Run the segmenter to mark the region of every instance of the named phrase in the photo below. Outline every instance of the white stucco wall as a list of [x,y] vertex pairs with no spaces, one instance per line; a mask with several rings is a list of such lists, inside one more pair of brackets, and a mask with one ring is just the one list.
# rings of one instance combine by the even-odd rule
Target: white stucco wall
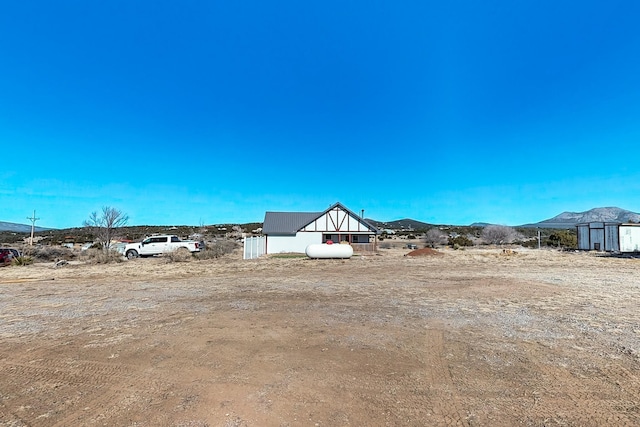
[[625,252],[640,252],[640,226],[629,226],[621,225],[619,229],[620,239],[620,251]]
[[322,232],[299,232],[294,236],[267,236],[267,254],[272,254],[285,252],[304,253],[306,248],[310,244],[322,243]]

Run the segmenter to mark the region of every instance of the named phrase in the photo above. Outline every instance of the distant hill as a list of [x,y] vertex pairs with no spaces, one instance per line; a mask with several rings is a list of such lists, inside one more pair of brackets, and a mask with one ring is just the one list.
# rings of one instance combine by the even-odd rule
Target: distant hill
[[[631,222],[640,223],[640,214],[630,211],[615,207],[604,207],[600,208],[596,208],[583,212],[564,212],[552,218],[535,223],[520,225],[517,227],[528,228],[552,228],[569,229],[574,228],[576,224],[580,223],[595,222]],[[385,222],[367,218],[366,221],[380,229],[407,230],[407,231],[428,229],[435,225],[411,219],[404,219]],[[470,227],[485,227],[492,224],[483,222],[477,222],[470,225]]]
[[425,229],[433,227],[433,225],[419,221],[406,218],[408,219],[404,219],[387,222],[383,222],[371,219],[365,219],[369,224],[373,225],[379,229],[410,230],[414,230]]
[[[20,233],[31,233],[31,226],[29,225],[20,224],[0,221],[0,231],[4,231]],[[44,231],[51,230],[50,228],[36,227],[34,229],[35,232],[39,232]]]
[[[631,222],[640,223],[640,214],[630,211],[615,207],[603,207],[601,208],[596,208],[583,212],[564,212],[552,218],[535,223],[521,225],[517,227],[530,228],[560,228],[569,229],[575,227],[577,223],[598,222]],[[367,218],[367,222],[381,230],[388,229],[412,231],[429,229],[436,225],[408,218],[392,221],[385,222]],[[31,229],[30,225],[5,222],[0,221],[0,232],[30,233]],[[261,223],[246,224],[245,229],[252,230],[261,227]],[[51,231],[55,229],[40,227],[35,227],[35,232]],[[479,222],[469,225],[472,227],[483,227],[491,224]],[[166,227],[143,226],[144,229],[157,228],[165,229]],[[220,225],[216,226],[210,226],[216,229],[225,226]],[[228,225],[229,230],[233,224]],[[191,229],[195,227],[187,227]]]
[[470,224],[470,227],[486,227],[494,224],[483,222],[478,222]]
[[640,214],[619,208],[615,207],[604,207],[600,208],[596,208],[583,212],[564,212],[552,218],[537,223],[521,225],[521,227],[559,228],[573,228],[576,224],[592,222],[640,222]]

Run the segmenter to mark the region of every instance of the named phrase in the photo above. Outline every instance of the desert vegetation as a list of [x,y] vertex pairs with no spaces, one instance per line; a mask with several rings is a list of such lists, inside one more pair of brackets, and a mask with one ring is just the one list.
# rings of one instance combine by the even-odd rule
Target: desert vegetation
[[[78,249],[83,243],[94,242],[93,248],[105,248],[100,242],[108,238],[129,241],[139,241],[152,234],[175,234],[184,239],[191,239],[206,242],[206,249],[186,260],[215,259],[231,252],[239,246],[240,236],[261,230],[261,223],[205,225],[193,226],[137,226],[121,225],[128,219],[126,214],[112,207],[103,207],[102,211],[92,213],[85,227],[37,232],[35,236],[36,245],[31,247],[24,243],[28,240],[28,233],[0,232],[0,246],[14,247],[23,250],[30,258],[32,262],[55,262],[61,260],[78,260],[91,263],[100,263],[117,262],[121,260],[118,254],[113,254],[107,251],[102,255],[93,250],[82,254]],[[405,245],[410,242],[417,245],[435,248],[445,245],[458,250],[480,245],[513,245],[534,248],[538,247],[538,232],[541,233],[540,246],[561,249],[575,249],[577,243],[575,230],[516,228],[504,226],[456,226],[442,225],[418,230],[408,229],[382,232],[379,236],[378,249],[387,249]],[[67,249],[61,245],[75,246],[75,249]]]
[[432,228],[427,231],[424,239],[427,246],[434,248],[447,242],[447,235],[441,230],[437,228]]
[[12,259],[11,265],[16,266],[25,266],[30,265],[34,262],[33,257],[24,255],[22,255]]
[[106,251],[102,248],[90,248],[81,252],[77,257],[78,260],[89,264],[106,264],[114,262],[120,262],[124,261],[124,257],[119,253],[112,250]]
[[28,246],[22,246],[22,251],[25,256],[32,258],[34,262],[56,262],[62,260],[70,261],[76,259],[78,255],[76,252],[71,249],[65,247],[54,245],[44,245]]
[[521,236],[517,233],[515,229],[511,227],[499,225],[487,225],[482,231],[481,236],[485,243],[497,245],[509,244],[512,243]]

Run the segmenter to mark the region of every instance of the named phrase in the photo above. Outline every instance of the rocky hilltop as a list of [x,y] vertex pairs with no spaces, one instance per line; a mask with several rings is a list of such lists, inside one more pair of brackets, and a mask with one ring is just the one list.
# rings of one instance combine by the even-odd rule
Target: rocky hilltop
[[564,212],[552,218],[533,224],[528,224],[523,226],[530,227],[553,228],[570,228],[579,223],[598,222],[640,222],[640,214],[619,208],[615,207],[602,207],[593,209],[583,212]]

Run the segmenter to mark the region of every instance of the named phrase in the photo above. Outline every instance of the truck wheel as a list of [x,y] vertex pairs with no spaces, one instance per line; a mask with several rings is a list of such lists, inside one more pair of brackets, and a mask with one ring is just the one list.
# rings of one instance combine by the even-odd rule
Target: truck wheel
[[128,250],[126,254],[126,257],[130,260],[134,259],[138,257],[138,252],[135,250]]

